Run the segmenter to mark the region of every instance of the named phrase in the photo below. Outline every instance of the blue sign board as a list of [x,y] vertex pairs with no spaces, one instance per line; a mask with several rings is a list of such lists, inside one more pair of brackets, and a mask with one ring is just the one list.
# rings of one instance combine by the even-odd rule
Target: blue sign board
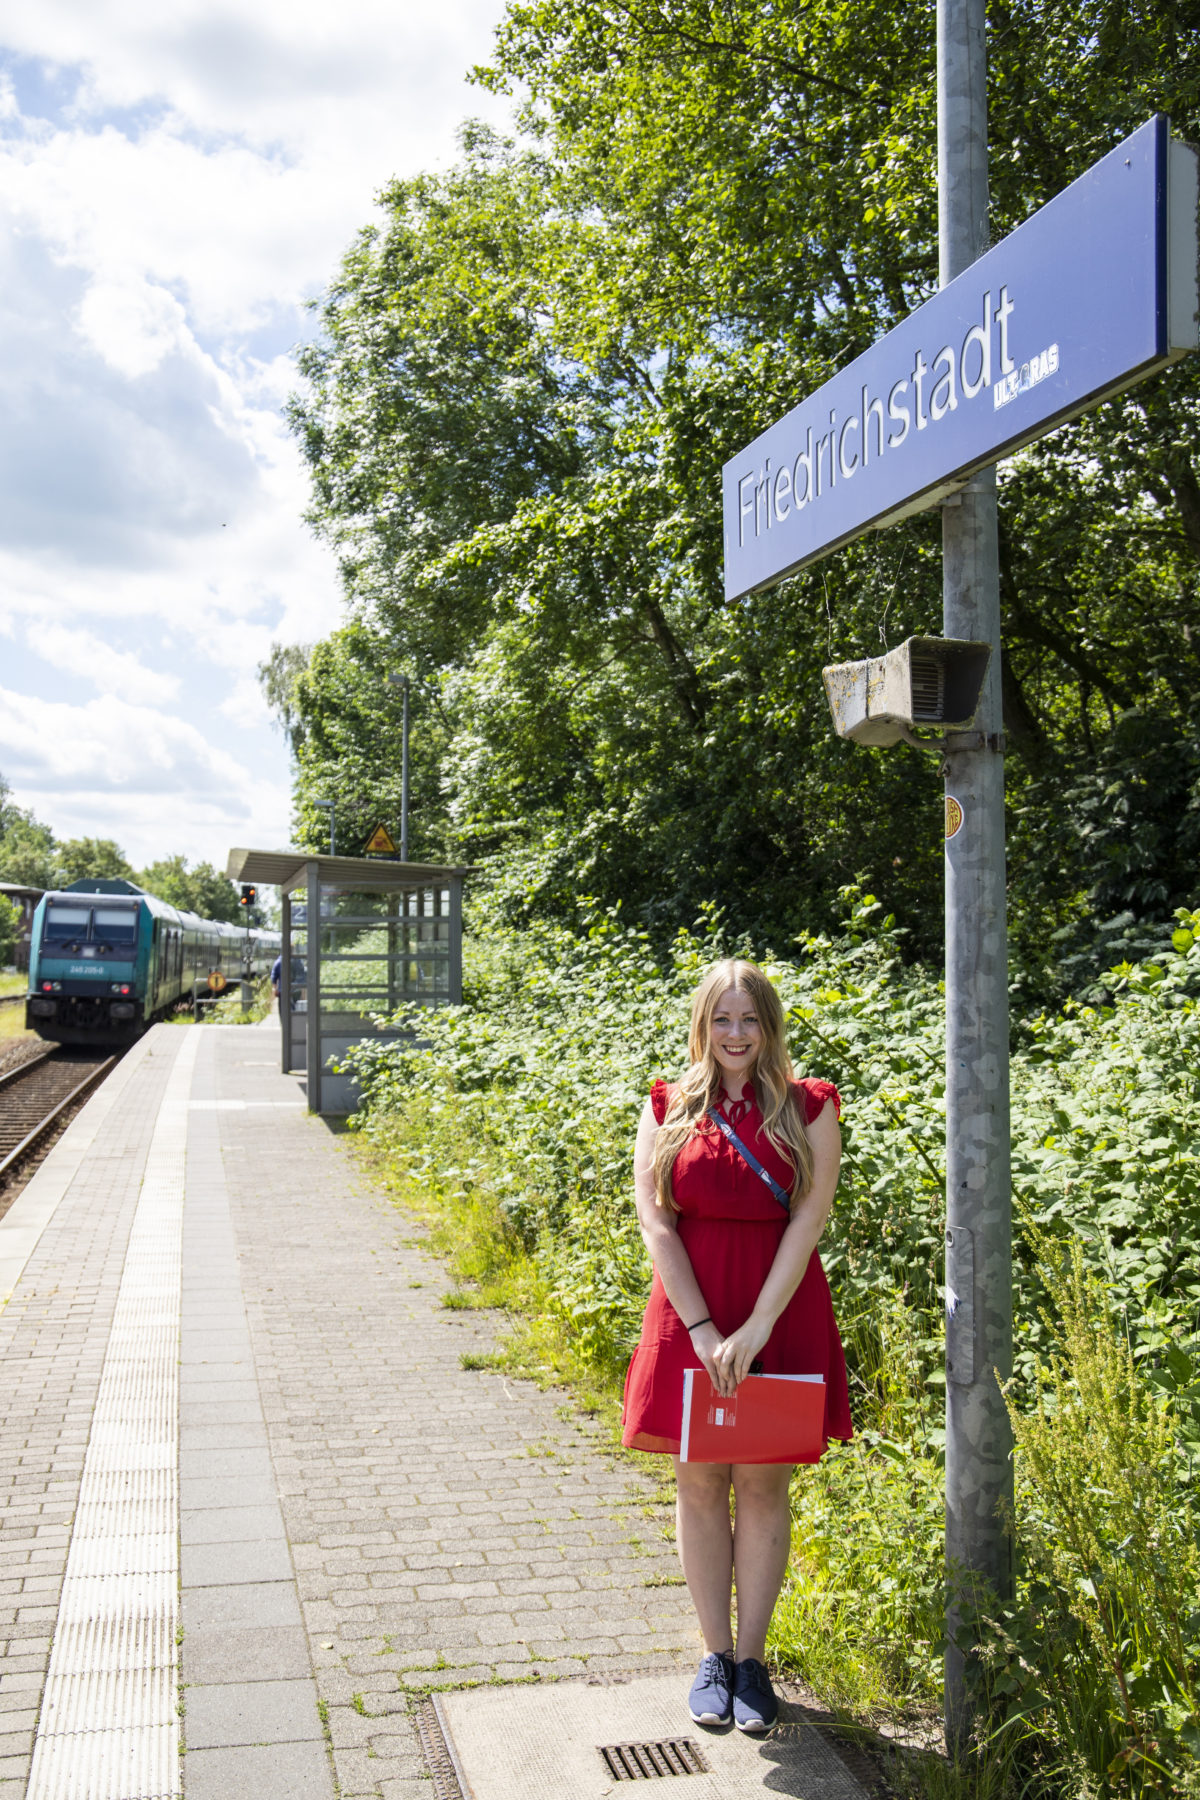
[[725,597],[730,600],[767,586],[862,533],[938,503],[970,475],[1197,346],[1197,161],[1195,152],[1171,137],[1166,117],[1149,122],[724,466]]

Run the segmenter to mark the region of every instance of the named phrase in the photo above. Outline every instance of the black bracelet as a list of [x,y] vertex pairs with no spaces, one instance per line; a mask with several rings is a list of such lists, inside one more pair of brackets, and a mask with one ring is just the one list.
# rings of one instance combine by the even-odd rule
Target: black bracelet
[[712,1322],[711,1316],[707,1315],[704,1318],[685,1328],[689,1334],[705,1323]]

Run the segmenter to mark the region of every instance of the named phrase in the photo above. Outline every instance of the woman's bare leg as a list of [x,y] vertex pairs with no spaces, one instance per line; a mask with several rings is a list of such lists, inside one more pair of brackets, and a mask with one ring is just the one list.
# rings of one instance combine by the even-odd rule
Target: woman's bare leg
[[789,1484],[792,1470],[790,1465],[736,1465],[732,1471],[735,1505],[733,1556],[737,1597],[737,1628],[736,1659],[765,1660],[765,1637],[786,1569],[790,1545]]
[[681,1463],[676,1457],[677,1495],[677,1545],[680,1561],[708,1653],[727,1653],[732,1646],[731,1597],[733,1565],[733,1534],[729,1502],[731,1471],[728,1465]]

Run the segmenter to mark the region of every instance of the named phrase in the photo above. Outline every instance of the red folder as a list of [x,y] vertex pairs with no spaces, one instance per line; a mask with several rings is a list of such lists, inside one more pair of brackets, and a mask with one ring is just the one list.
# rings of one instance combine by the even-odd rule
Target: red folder
[[815,1461],[824,1449],[825,1381],[818,1375],[751,1375],[743,1379],[732,1398],[720,1397],[704,1369],[687,1369],[684,1374],[680,1461],[747,1464]]

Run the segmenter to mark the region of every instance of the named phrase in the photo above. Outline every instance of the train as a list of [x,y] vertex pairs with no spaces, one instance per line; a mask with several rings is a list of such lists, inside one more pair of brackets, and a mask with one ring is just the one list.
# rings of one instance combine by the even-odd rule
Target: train
[[126,880],[79,880],[65,889],[46,893],[37,906],[32,925],[26,1015],[27,1027],[46,1040],[63,1044],[128,1044],[182,1000],[191,999],[195,983],[218,973],[228,980],[267,973],[282,947],[279,933],[208,920],[172,906]]

